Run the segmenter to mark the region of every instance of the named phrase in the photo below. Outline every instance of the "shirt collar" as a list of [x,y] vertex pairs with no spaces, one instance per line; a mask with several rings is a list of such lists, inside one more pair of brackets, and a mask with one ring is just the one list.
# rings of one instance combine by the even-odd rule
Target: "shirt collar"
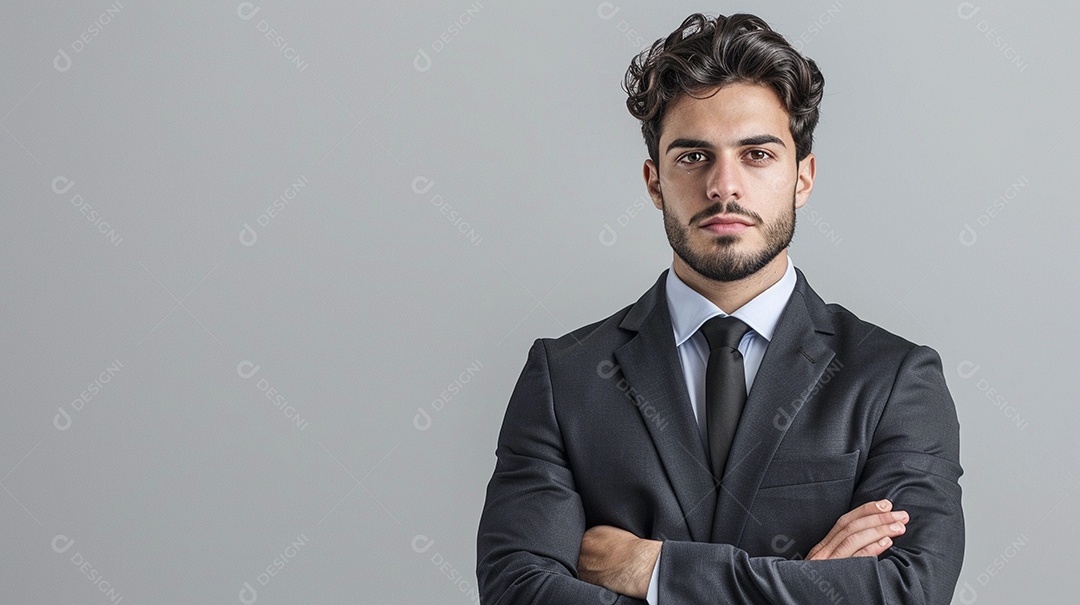
[[[718,315],[723,316],[727,314],[706,298],[690,287],[678,277],[672,264],[666,279],[666,293],[669,312],[672,319],[676,347],[680,346],[688,339],[696,333],[704,322]],[[796,282],[796,276],[793,264],[789,255],[784,275],[777,282],[735,311],[731,315],[745,322],[754,332],[770,341],[780,316],[792,293]]]

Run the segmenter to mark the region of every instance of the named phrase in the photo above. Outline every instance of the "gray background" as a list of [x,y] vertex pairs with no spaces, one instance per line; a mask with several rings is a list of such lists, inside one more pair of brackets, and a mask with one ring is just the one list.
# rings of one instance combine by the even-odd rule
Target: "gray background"
[[810,203],[801,211],[792,257],[820,293],[868,320],[940,351],[961,421],[968,542],[956,603],[1074,602],[1077,496],[1075,354],[1075,261],[1065,249],[1077,222],[1076,3],[1006,0],[918,3],[824,2],[523,2],[287,3],[270,0],[172,5],[102,1],[9,5],[0,24],[0,180],[0,286],[3,421],[0,425],[0,602],[285,602],[469,603],[474,593],[475,532],[503,411],[533,338],[559,335],[631,304],[671,261],[659,213],[646,200],[639,169],[646,152],[618,84],[632,55],[694,11],[757,12],[819,63],[828,83],[815,145],[819,176]]

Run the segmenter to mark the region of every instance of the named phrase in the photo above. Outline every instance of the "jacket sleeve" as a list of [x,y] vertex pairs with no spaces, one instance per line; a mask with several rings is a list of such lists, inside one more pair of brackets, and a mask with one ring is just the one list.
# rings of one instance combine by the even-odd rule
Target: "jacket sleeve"
[[938,354],[928,347],[914,347],[901,363],[877,425],[868,457],[853,494],[852,507],[881,498],[889,498],[897,509],[911,513],[907,529],[882,556],[822,561],[789,560],[778,557],[751,557],[731,545],[668,541],[663,544],[659,576],[659,601],[660,605],[849,603],[891,605],[945,605],[950,603],[960,571],[964,552],[964,525],[961,503],[958,424],[955,408],[946,386]]
[[534,342],[509,402],[498,441],[496,466],[489,484],[478,531],[477,550],[477,575],[481,602],[485,605],[565,604],[628,605],[645,603],[579,580],[576,568],[585,527],[585,514],[566,455],[554,407],[546,348],[542,339]]

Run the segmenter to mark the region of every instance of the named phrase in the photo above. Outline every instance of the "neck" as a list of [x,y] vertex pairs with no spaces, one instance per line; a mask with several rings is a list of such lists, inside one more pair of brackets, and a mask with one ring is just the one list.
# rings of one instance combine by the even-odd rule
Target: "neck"
[[676,254],[674,255],[673,266],[677,276],[691,288],[709,300],[727,314],[733,313],[745,304],[779,281],[786,271],[787,261],[787,253],[785,249],[760,270],[740,280],[728,282],[717,281],[703,276],[688,265]]

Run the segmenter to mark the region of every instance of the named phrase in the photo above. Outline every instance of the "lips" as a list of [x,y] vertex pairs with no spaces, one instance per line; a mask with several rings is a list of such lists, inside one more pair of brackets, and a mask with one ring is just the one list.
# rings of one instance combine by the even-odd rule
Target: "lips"
[[753,226],[753,223],[743,217],[735,215],[716,215],[706,220],[700,224],[700,227],[718,234],[736,234],[741,233]]

